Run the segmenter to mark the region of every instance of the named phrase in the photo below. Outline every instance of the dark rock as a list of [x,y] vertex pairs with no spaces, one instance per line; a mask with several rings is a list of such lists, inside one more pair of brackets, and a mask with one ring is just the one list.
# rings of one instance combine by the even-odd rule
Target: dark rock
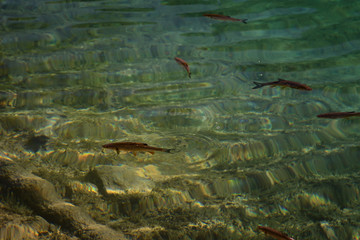
[[45,148],[45,146],[47,142],[49,139],[50,138],[44,135],[39,135],[41,136],[33,136],[29,138],[25,144],[25,149],[29,150],[35,153],[40,150],[40,148],[46,149]]

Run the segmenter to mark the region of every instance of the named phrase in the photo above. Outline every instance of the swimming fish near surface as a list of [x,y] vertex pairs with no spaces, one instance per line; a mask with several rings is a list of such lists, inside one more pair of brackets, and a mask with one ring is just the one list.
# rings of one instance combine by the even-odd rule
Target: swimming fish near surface
[[271,82],[265,83],[254,82],[254,83],[256,86],[252,88],[255,89],[260,88],[264,86],[269,86],[273,87],[277,86],[284,87],[288,87],[297,89],[302,90],[310,91],[313,89],[308,86],[307,85],[296,82],[286,80],[282,79],[278,79],[278,81]]
[[154,154],[156,150],[157,151],[171,153],[175,149],[166,149],[157,147],[153,147],[146,144],[147,143],[127,142],[116,142],[112,143],[106,144],[101,147],[111,149],[117,150],[116,151],[118,155],[120,152],[121,151],[130,152],[134,154],[135,157],[136,155],[136,153],[139,152],[147,152],[151,154]]
[[322,114],[317,115],[318,118],[328,118],[333,119],[342,118],[346,118],[356,116],[360,116],[360,112],[356,112],[352,111],[353,112],[334,112]]
[[191,79],[191,74],[189,66],[186,61],[180,58],[177,57],[173,58],[177,61],[176,62],[182,66],[183,66],[183,68],[187,71],[189,79],[190,77]]
[[248,19],[239,19],[233,18],[229,16],[226,16],[218,14],[203,14],[203,16],[204,16],[215,19],[219,20],[230,21],[238,21],[242,22],[246,24]]
[[270,236],[278,240],[295,240],[284,233],[278,231],[269,227],[263,226],[258,226],[258,229],[264,232],[265,234]]

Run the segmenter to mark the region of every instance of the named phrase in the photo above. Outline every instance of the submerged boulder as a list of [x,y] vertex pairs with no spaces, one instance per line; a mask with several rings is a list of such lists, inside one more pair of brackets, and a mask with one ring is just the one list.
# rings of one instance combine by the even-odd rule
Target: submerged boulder
[[100,165],[88,173],[86,177],[86,180],[93,183],[97,185],[100,193],[104,195],[111,194],[139,193],[145,193],[150,192],[154,188],[155,184],[150,178],[145,175],[145,170],[142,168],[133,167],[125,165],[117,166],[104,165]]
[[31,209],[35,213],[47,220],[49,223],[53,223],[73,233],[78,237],[82,239],[125,239],[124,235],[120,232],[115,231],[104,225],[96,223],[89,215],[80,208],[62,199],[55,190],[54,186],[50,182],[31,173],[19,165],[9,157],[0,155],[0,189],[3,194],[10,193]]

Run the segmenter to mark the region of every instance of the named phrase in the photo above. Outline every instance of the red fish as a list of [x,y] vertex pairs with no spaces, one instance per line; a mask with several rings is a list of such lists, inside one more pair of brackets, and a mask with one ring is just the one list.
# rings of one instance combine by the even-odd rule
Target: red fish
[[360,116],[360,112],[356,112],[352,111],[353,112],[334,112],[328,113],[317,115],[317,117],[322,118],[329,118],[331,119],[344,118],[356,116]]
[[233,18],[229,16],[227,16],[216,14],[203,14],[203,16],[204,16],[215,19],[219,20],[230,21],[238,21],[242,22],[246,24],[248,19],[239,19]]
[[176,62],[182,66],[183,66],[183,68],[187,71],[189,79],[190,77],[191,79],[191,74],[189,66],[186,61],[180,58],[177,57],[173,58],[177,61]]
[[149,146],[145,143],[129,142],[114,142],[116,143],[111,143],[103,145],[103,148],[113,149],[116,150],[116,151],[118,155],[120,151],[130,152],[134,154],[134,156],[136,156],[136,152],[147,152],[154,155],[155,151],[158,151],[170,153],[174,150],[172,149],[167,149]]
[[284,87],[288,87],[297,89],[302,90],[310,91],[313,89],[308,86],[307,85],[296,82],[286,80],[282,79],[278,79],[278,81],[271,82],[267,83],[262,83],[254,82],[254,83],[256,86],[252,88],[255,89],[260,88],[264,86],[268,86],[268,85],[272,87],[279,86]]
[[264,232],[265,234],[270,236],[278,240],[295,240],[284,233],[278,231],[269,227],[263,226],[258,226],[258,229]]

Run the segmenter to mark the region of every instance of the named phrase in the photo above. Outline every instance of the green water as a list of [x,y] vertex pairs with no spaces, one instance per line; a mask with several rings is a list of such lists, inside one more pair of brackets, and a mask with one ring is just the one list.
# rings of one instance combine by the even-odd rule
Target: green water
[[[90,1],[0,0],[0,151],[54,184],[59,192],[66,200],[86,209],[95,220],[123,232],[130,238],[167,239],[269,239],[255,228],[260,224],[285,232],[295,239],[360,239],[360,118],[330,120],[316,118],[321,113],[343,111],[360,111],[360,13],[360,2],[351,0],[283,1],[170,1]],[[101,165],[130,167],[141,173],[146,182],[126,189],[117,189],[111,198],[102,196],[94,182],[85,177],[89,170]],[[177,149],[175,154],[117,154],[112,151],[102,151],[101,145],[116,141],[145,142],[152,146]],[[268,88],[252,89],[253,83],[274,81],[280,78],[300,82],[313,88],[311,92],[292,89]],[[215,13],[248,19],[248,23],[220,21],[204,17],[204,13]],[[34,151],[26,147],[30,136],[49,136],[47,144]],[[173,58],[180,57],[188,62],[192,75],[191,80]],[[66,189],[73,189],[69,196]]]

